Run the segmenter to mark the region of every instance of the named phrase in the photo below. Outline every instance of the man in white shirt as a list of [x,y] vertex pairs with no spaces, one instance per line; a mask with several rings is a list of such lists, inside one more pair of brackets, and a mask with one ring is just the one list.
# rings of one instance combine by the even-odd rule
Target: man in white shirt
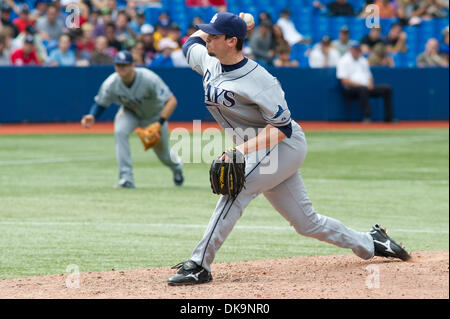
[[315,46],[309,55],[309,63],[311,68],[317,68],[336,67],[340,58],[339,52],[331,46],[331,38],[328,36],[324,36],[320,44]]
[[287,9],[285,9],[281,12],[279,20],[277,21],[277,25],[282,29],[283,35],[285,39],[289,44],[291,47],[296,44],[299,43],[303,43],[304,39],[304,38],[296,29],[294,24],[290,19],[290,11]]
[[390,86],[386,84],[374,84],[374,80],[367,59],[363,57],[360,43],[356,42],[352,42],[349,52],[344,55],[339,61],[337,68],[337,77],[341,82],[344,93],[348,98],[358,98],[363,109],[365,122],[370,122],[371,120],[370,116],[371,112],[370,107],[370,97],[383,97],[384,101],[385,114],[384,119],[385,122],[393,122],[392,107],[392,90]]

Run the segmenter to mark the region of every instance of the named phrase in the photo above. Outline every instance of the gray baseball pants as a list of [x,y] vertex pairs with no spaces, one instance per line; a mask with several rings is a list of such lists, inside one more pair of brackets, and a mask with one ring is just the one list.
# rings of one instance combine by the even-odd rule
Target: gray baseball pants
[[[245,187],[234,200],[227,195],[221,196],[211,217],[209,223],[202,239],[194,250],[191,259],[199,265],[210,271],[210,266],[214,259],[217,252],[228,236],[250,201],[262,193],[276,210],[292,225],[299,234],[321,240],[343,248],[350,248],[359,258],[368,259],[374,257],[374,247],[373,240],[369,233],[361,233],[347,227],[337,220],[318,214],[314,209],[310,201],[298,169],[303,163],[306,156],[306,142],[304,134],[299,126],[294,126],[294,131],[288,143],[281,142],[270,151],[266,150],[249,154],[246,158],[246,180]],[[276,167],[275,173],[272,168]]]
[[[114,125],[115,146],[116,152],[116,157],[119,169],[119,180],[126,180],[134,183],[131,154],[130,150],[129,139],[130,134],[139,126],[144,127],[154,122],[153,120],[144,119],[140,119],[132,112],[123,107],[121,107],[115,116]],[[170,150],[168,142],[169,138],[168,127],[167,120],[161,128],[161,139],[159,143],[152,148],[161,162],[170,168],[174,172],[182,169],[183,165],[182,161],[175,153]]]

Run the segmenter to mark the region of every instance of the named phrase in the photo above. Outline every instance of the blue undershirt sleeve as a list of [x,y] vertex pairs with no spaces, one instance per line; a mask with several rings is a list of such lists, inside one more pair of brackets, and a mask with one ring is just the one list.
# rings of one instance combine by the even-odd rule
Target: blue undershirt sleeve
[[102,106],[97,104],[98,103],[94,103],[91,108],[89,114],[93,115],[95,119],[96,119],[101,116],[106,109],[107,107]]

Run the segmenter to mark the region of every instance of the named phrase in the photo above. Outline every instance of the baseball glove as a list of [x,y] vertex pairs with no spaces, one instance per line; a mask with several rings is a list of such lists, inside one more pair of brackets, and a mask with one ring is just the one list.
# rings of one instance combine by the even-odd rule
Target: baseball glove
[[[232,197],[236,197],[244,187],[245,181],[245,159],[242,153],[233,148],[226,151],[224,153],[212,162],[210,169],[210,180],[212,192],[216,194],[228,195]],[[225,153],[231,161],[223,161],[220,159],[224,154]]]
[[135,130],[141,140],[144,146],[144,150],[146,151],[151,148],[155,146],[160,140],[160,135],[158,126],[154,123],[153,123],[144,128],[139,127]]

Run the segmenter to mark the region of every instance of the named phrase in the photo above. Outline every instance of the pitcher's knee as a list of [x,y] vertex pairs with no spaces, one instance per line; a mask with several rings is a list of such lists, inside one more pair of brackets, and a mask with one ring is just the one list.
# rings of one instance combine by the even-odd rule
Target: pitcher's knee
[[318,214],[314,212],[311,212],[307,219],[304,219],[300,222],[293,225],[297,232],[301,235],[306,236],[310,236],[320,231],[321,225],[320,227],[320,222]]

